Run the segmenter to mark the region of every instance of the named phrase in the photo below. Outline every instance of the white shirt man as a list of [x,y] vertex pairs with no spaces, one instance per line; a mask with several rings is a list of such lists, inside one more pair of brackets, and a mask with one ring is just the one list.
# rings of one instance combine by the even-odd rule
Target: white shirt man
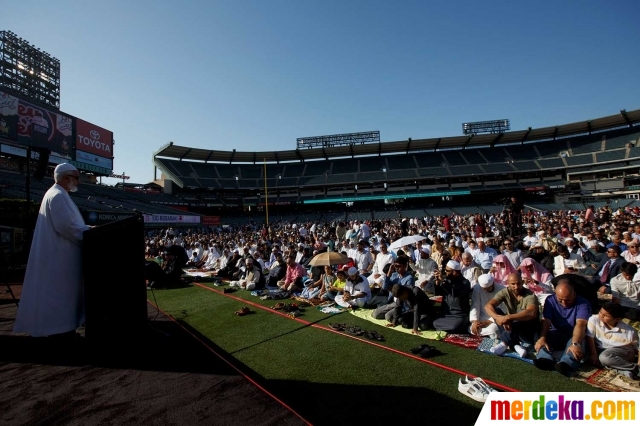
[[[483,274],[478,279],[478,285],[474,286],[472,290],[471,299],[470,321],[471,325],[468,331],[472,334],[483,336],[488,336],[494,339],[498,338],[501,331],[493,318],[486,312],[484,308],[489,301],[493,299],[495,295],[506,287],[498,283],[494,283],[494,277],[489,274]],[[502,312],[506,312],[505,308],[501,305]]]
[[477,238],[476,241],[478,245],[478,251],[474,257],[474,261],[481,266],[483,270],[488,271],[492,267],[493,259],[497,256],[497,252],[493,248],[485,246],[483,238]]
[[335,302],[339,305],[345,307],[352,307],[354,306],[361,307],[371,299],[371,292],[367,278],[359,274],[357,268],[351,267],[348,271],[348,275],[343,294],[335,296]]
[[462,254],[461,265],[461,273],[463,277],[469,281],[473,288],[478,282],[478,278],[482,273],[482,269],[479,265],[474,262],[471,253],[466,252]]
[[32,337],[46,336],[74,332],[84,321],[84,294],[82,282],[82,264],[81,259],[83,232],[91,228],[84,223],[78,208],[71,199],[68,193],[77,191],[79,176],[78,170],[70,164],[64,163],[56,167],[54,173],[55,183],[45,194],[42,201],[34,233],[26,271],[21,299],[14,327],[15,333],[30,333]]
[[357,247],[358,247],[354,258],[353,258],[356,263],[358,270],[359,268],[360,273],[365,274],[370,272],[373,267],[373,259],[371,254],[366,250],[364,246],[364,242],[359,242]]
[[432,293],[434,292],[432,278],[434,276],[434,272],[438,269],[438,265],[434,260],[429,258],[429,253],[426,248],[423,248],[420,255],[420,259],[413,265],[414,270],[418,272],[417,284],[422,290],[426,292]]
[[534,246],[539,240],[535,234],[534,233],[533,228],[532,230],[531,228],[527,230],[527,236],[524,237],[523,242],[524,246],[528,248],[530,248]]
[[376,284],[380,287],[384,284],[385,280],[385,276],[384,269],[385,265],[393,263],[395,259],[394,253],[387,251],[387,243],[380,243],[380,253],[377,254],[372,270],[372,272],[368,277],[368,281],[370,285]]

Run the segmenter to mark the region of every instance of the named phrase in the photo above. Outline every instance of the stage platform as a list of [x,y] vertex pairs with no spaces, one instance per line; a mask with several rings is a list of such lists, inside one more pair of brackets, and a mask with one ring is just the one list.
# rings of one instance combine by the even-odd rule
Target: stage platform
[[[129,425],[241,424],[250,425],[301,425],[307,423],[250,381],[235,368],[217,356],[206,346],[149,304],[149,329],[136,344],[129,346],[115,345],[98,353],[89,348],[84,337],[59,341],[48,338],[32,338],[11,333],[17,309],[9,294],[0,294],[0,400],[4,402],[0,415],[0,425],[99,425],[106,424]],[[262,379],[244,370],[243,366],[235,366],[259,383]],[[19,298],[21,286],[12,286],[15,295]],[[213,347],[218,354],[227,355]]]

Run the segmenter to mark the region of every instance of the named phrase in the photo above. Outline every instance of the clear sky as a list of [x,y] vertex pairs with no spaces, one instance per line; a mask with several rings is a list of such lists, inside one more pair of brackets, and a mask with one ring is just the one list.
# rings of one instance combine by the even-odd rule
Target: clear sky
[[[114,171],[132,176],[131,182],[144,183],[153,179],[152,153],[170,141],[179,145],[218,150],[260,151],[295,149],[296,137],[379,130],[383,141],[460,135],[462,122],[509,118],[513,130],[582,121],[640,108],[640,0],[507,1],[381,1],[369,0],[169,1],[23,0],[3,2],[0,11],[0,29],[9,30],[61,60],[61,110],[115,132]],[[116,179],[103,179],[103,183],[116,184]]]

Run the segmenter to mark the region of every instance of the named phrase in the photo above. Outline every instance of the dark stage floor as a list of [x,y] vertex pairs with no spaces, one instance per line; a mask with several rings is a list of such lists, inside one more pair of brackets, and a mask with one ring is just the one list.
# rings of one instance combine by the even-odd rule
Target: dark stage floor
[[[10,334],[17,309],[9,294],[0,294],[0,399],[3,403],[0,412],[0,425],[78,425],[127,424],[190,425],[194,424],[295,425],[306,423],[252,383],[161,313],[150,324],[152,328],[134,345],[114,345],[97,353],[89,349],[84,338],[61,342],[45,338],[34,338]],[[150,304],[148,310],[150,318],[156,317],[156,310]],[[12,286],[18,298],[21,286]]]

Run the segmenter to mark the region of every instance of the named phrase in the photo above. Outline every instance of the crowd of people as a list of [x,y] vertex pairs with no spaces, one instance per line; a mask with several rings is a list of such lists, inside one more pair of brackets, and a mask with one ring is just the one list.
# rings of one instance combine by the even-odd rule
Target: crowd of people
[[[148,278],[151,287],[169,286],[178,282],[180,270],[191,267],[230,281],[232,286],[252,291],[267,288],[320,302],[330,300],[348,309],[371,308],[373,317],[387,320],[388,326],[410,328],[415,335],[430,329],[492,337],[500,342],[491,350],[499,356],[509,349],[524,357],[536,351],[535,366],[569,375],[585,362],[614,369],[631,379],[638,378],[638,332],[623,320],[640,320],[640,211],[629,209],[610,210],[608,206],[597,209],[592,206],[582,211],[533,211],[513,213],[464,215],[325,223],[283,223],[238,227],[149,231],[147,236]],[[345,254],[345,261],[339,265],[313,266],[311,260],[325,251]]]

